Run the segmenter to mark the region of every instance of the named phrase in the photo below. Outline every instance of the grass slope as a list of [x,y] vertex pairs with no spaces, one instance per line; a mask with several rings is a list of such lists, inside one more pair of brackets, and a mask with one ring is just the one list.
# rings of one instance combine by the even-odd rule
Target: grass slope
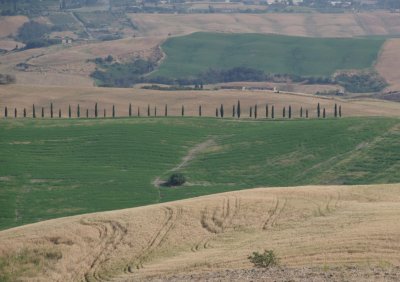
[[[1,229],[51,218],[98,211],[119,209],[219,192],[259,186],[286,186],[306,184],[337,183],[371,183],[400,182],[400,174],[393,173],[399,169],[400,150],[399,119],[369,118],[350,118],[338,120],[313,120],[237,122],[229,119],[219,120],[208,118],[136,118],[132,119],[80,120],[0,121],[0,225]],[[180,188],[157,188],[152,182],[158,178],[165,179],[173,168],[179,165],[185,156],[188,162],[179,169],[188,177],[188,184]]]
[[341,69],[362,69],[371,67],[385,39],[319,38],[296,37],[277,35],[243,34],[195,33],[187,36],[170,38],[161,46],[166,54],[166,59],[152,76],[185,77],[198,74],[211,68],[226,69],[241,66],[262,70],[269,73],[285,73],[301,75],[308,75],[327,76]]

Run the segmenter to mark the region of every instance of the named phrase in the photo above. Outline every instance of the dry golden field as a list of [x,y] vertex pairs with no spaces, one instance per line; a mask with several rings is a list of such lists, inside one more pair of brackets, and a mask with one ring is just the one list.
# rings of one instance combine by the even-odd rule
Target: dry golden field
[[2,272],[10,277],[39,281],[70,281],[87,280],[138,281],[150,278],[156,278],[193,273],[201,277],[202,273],[214,272],[229,269],[248,269],[253,267],[246,257],[253,252],[271,248],[279,256],[281,265],[289,269],[297,269],[307,266],[326,271],[331,268],[355,266],[362,272],[374,267],[381,267],[388,273],[400,264],[400,227],[398,220],[400,213],[400,184],[385,185],[353,186],[316,186],[285,188],[264,188],[219,194],[180,201],[137,208],[57,219],[11,229],[0,232],[0,257],[4,264]]
[[0,16],[0,38],[9,36],[10,35],[15,35],[18,30],[24,23],[29,21],[29,19],[25,16]]
[[399,70],[400,60],[400,39],[391,39],[386,41],[381,52],[380,56],[379,56],[375,67],[382,77],[384,77],[389,84],[388,90],[395,90],[400,91],[400,74]]
[[187,34],[198,31],[223,32],[248,33],[271,33],[298,36],[327,37],[349,37],[369,35],[396,35],[400,34],[400,18],[397,14],[385,12],[377,12],[373,13],[366,13],[322,14],[315,13],[297,14],[186,14],[173,15],[169,14],[130,14],[131,19],[138,28],[139,35],[148,36],[162,36]]
[[27,109],[28,115],[30,115],[32,103],[39,107],[44,107],[47,115],[52,101],[55,109],[62,108],[63,117],[67,115],[68,104],[72,106],[74,116],[77,103],[84,109],[88,108],[92,116],[94,109],[94,105],[97,101],[101,109],[106,108],[108,113],[111,113],[112,104],[116,105],[116,116],[128,116],[128,104],[132,103],[135,114],[139,106],[143,116],[146,112],[149,104],[152,109],[156,106],[161,114],[166,103],[168,106],[170,115],[181,115],[181,105],[185,105],[185,116],[198,116],[198,106],[202,104],[203,116],[215,116],[215,108],[223,104],[228,112],[240,98],[243,117],[248,115],[249,107],[257,104],[262,109],[266,103],[276,106],[276,116],[281,117],[281,107],[291,105],[293,109],[293,117],[298,116],[300,107],[310,110],[310,117],[315,117],[315,111],[318,102],[327,109],[327,115],[332,116],[335,103],[342,105],[343,116],[387,116],[395,117],[400,115],[400,103],[370,99],[344,99],[325,97],[320,97],[304,94],[281,93],[277,94],[270,91],[215,90],[193,91],[162,91],[138,89],[82,87],[44,87],[28,85],[8,85],[0,88],[0,110],[6,106],[10,109],[17,107],[21,114],[23,107]]

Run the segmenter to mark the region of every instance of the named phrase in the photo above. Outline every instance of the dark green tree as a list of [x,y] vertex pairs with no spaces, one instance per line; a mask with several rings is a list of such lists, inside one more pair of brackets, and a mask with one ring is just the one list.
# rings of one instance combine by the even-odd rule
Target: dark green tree
[[41,111],[41,117],[44,118],[44,108],[42,106]]
[[317,108],[317,117],[320,118],[320,103],[318,103]]
[[129,117],[133,116],[132,115],[132,107],[131,103],[129,103],[129,107],[128,111],[129,113]]
[[290,120],[291,118],[292,113],[291,109],[291,105],[289,105],[288,112],[288,116]]
[[216,108],[215,114],[218,119],[219,113],[218,108]]
[[80,106],[78,103],[77,108],[77,118],[80,118]]
[[168,107],[166,103],[165,105],[165,117],[169,116],[168,115]]
[[237,107],[237,117],[240,118],[241,114],[240,101],[241,100],[238,100]]
[[182,118],[184,115],[184,105],[182,105],[181,112]]
[[26,108],[24,108],[23,113],[23,117],[26,118]]
[[103,112],[103,117],[106,118],[106,109],[104,109]]
[[323,118],[326,118],[326,115],[325,108],[323,108]]
[[59,118],[61,118],[61,109],[59,109]]
[[253,110],[252,106],[250,106],[249,115],[250,119],[252,116]]
[[157,107],[155,105],[154,112],[154,116],[157,117]]
[[307,108],[306,110],[306,118],[308,118],[309,117],[308,110]]
[[274,105],[272,105],[271,110],[271,118],[274,119]]
[[112,118],[115,118],[115,106],[113,103],[112,112]]
[[282,112],[282,117],[285,118],[286,116],[286,109],[284,106]]
[[32,110],[32,117],[35,118],[36,118],[35,106],[33,103]]
[[340,104],[339,107],[339,117],[342,117],[342,109]]
[[235,109],[235,105],[233,105],[232,110],[232,117],[235,117],[235,111],[236,113]]
[[300,118],[304,117],[303,116],[303,108],[301,106],[300,113]]
[[221,104],[220,109],[220,115],[222,119],[224,116],[224,109],[223,104]]
[[201,118],[202,114],[202,107],[203,106],[199,105],[199,115]]
[[71,105],[70,106],[69,104],[68,115],[70,119],[72,115],[71,106]]
[[150,105],[148,105],[147,111],[147,115],[149,118],[150,114]]
[[137,113],[138,117],[140,117],[140,107],[138,107],[138,112],[137,110],[138,115]]
[[267,103],[266,105],[266,109],[265,107],[266,111],[266,118],[268,118],[269,114],[269,108]]
[[86,118],[89,118],[89,111],[90,110],[86,109]]
[[53,117],[53,103],[51,103],[50,106],[50,115],[52,119]]
[[99,117],[98,116],[98,104],[96,101],[95,106],[95,118]]
[[255,104],[254,109],[254,118],[257,119],[257,104]]
[[7,106],[5,106],[4,115],[5,118],[9,117],[8,116],[8,110]]
[[15,108],[14,111],[14,118],[17,118],[17,108]]

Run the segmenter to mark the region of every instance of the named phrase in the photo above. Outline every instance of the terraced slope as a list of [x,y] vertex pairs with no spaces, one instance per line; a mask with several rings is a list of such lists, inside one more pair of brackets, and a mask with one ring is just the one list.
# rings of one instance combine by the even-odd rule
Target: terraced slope
[[[318,277],[338,281],[345,279],[351,281],[382,279],[386,281],[396,281],[399,277],[400,226],[398,220],[400,213],[400,184],[387,185],[355,186],[319,186],[284,188],[264,188],[233,192],[138,208],[58,219],[0,232],[0,280],[13,281],[18,278],[36,278],[40,281],[52,280],[61,281],[133,281],[171,277],[171,281],[206,277],[238,280],[254,276],[287,279],[293,279]],[[254,251],[261,251],[272,248],[280,258],[285,271],[253,272],[247,256]],[[195,272],[194,276],[187,274]]]

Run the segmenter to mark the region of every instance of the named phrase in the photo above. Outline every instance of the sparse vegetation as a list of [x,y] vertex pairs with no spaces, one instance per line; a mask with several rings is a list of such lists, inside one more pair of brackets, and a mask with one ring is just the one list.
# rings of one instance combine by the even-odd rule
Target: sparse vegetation
[[264,252],[263,253],[255,252],[247,258],[254,264],[255,267],[267,268],[271,267],[276,266],[279,264],[279,260],[274,251],[272,250],[264,250]]

